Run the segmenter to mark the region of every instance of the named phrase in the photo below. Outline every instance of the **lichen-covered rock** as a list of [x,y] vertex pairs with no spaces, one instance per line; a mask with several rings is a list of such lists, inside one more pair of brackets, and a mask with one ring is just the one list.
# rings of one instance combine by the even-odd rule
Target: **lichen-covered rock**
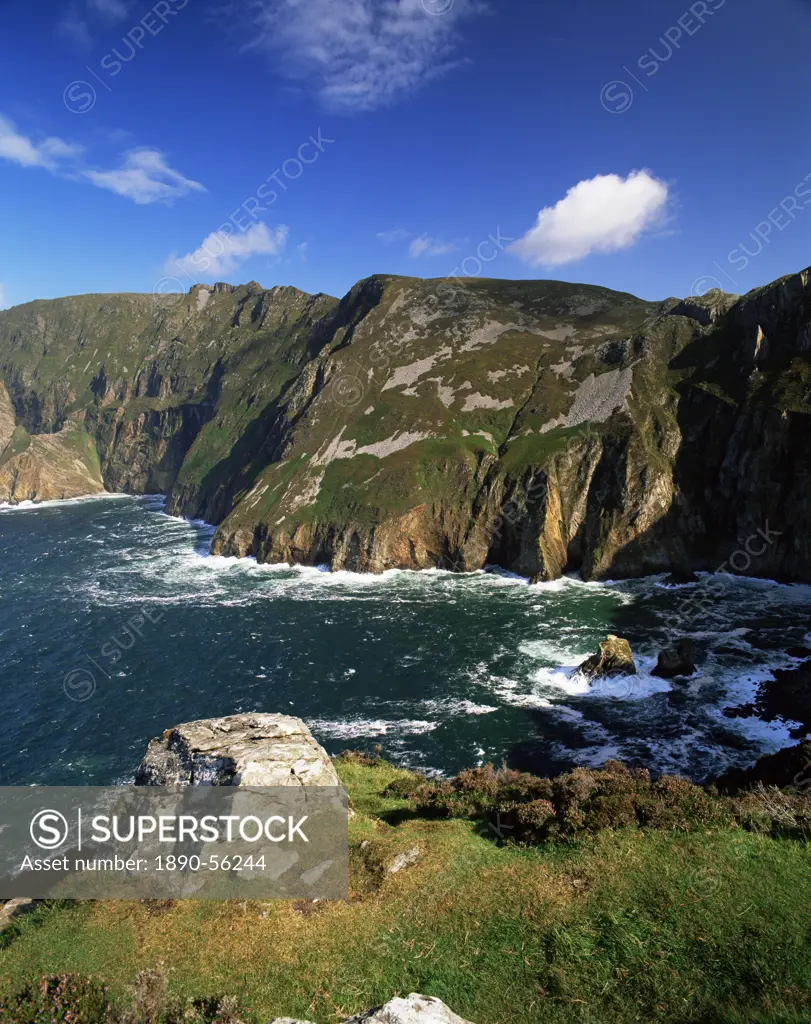
[[412,993],[406,997],[392,999],[384,1005],[348,1019],[345,1024],[471,1024],[455,1013],[439,998]]
[[415,864],[419,859],[421,855],[421,849],[415,846],[396,855],[387,867],[388,873],[395,874]]
[[320,785],[341,786],[340,780],[327,754],[301,719],[281,714],[242,714],[223,718],[202,720],[179,725],[152,740],[136,774],[135,783],[141,785],[236,785],[257,786]]
[[[470,1024],[451,1010],[447,1005],[438,998],[413,993],[405,997],[393,998],[384,1005],[347,1019],[343,1024]],[[310,1024],[291,1018],[277,1018],[270,1024]]]
[[39,899],[18,898],[2,901],[0,908],[0,934],[8,928],[19,918],[32,911],[43,901]]
[[669,310],[670,315],[687,317],[706,327],[711,326],[723,316],[733,307],[740,297],[726,293],[719,289],[711,289],[702,296],[693,296],[679,302]]
[[629,642],[625,639],[609,634],[607,640],[600,643],[600,652],[588,658],[578,667],[577,672],[588,679],[593,680],[607,677],[635,675],[637,671]]

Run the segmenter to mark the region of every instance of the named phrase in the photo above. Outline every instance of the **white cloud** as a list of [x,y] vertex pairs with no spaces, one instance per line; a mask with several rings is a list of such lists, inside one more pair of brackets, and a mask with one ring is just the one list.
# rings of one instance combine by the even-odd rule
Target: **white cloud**
[[638,240],[645,230],[661,222],[664,216],[669,192],[668,185],[645,170],[631,172],[626,179],[616,174],[602,175],[579,182],[554,206],[541,209],[535,227],[508,248],[533,266],[553,267],[581,259],[593,252],[611,252],[628,248]]
[[87,0],[87,6],[92,10],[103,16],[112,19],[118,19],[126,17],[129,11],[129,4],[123,0]]
[[27,168],[42,168],[62,178],[86,181],[130,199],[138,204],[167,203],[196,191],[205,191],[205,187],[168,166],[162,153],[152,149],[136,149],[127,153],[122,168],[110,170],[99,170],[83,166],[85,151],[82,146],[56,137],[49,137],[38,143],[19,132],[12,121],[0,114],[0,158]]
[[170,257],[166,262],[165,268],[168,274],[179,267],[194,280],[200,277],[214,278],[228,276],[238,269],[247,259],[258,254],[277,256],[284,251],[289,229],[283,225],[271,230],[261,221],[240,234],[236,235],[218,231],[209,234],[197,249],[179,258]]
[[4,285],[0,282],[0,310],[6,309],[6,303],[5,290]]
[[101,188],[108,189],[141,205],[168,201],[188,195],[191,191],[205,191],[205,187],[200,183],[187,178],[167,165],[163,155],[156,150],[142,149],[127,153],[123,168],[107,171],[84,170],[82,176]]
[[258,37],[254,45],[274,53],[281,73],[312,88],[328,107],[339,110],[368,110],[389,104],[455,66],[450,57],[455,45],[455,31],[461,19],[485,9],[482,0],[424,0],[336,0],[256,0]]
[[402,241],[410,237],[412,233],[400,228],[390,230],[376,233],[376,238],[385,245],[388,245],[398,241]]
[[12,121],[0,115],[0,157],[24,167],[41,167],[54,171],[61,160],[70,160],[80,157],[83,151],[82,147],[65,141],[56,137],[48,137],[40,143],[36,143],[18,131]]
[[445,255],[457,250],[460,243],[455,241],[449,242],[444,242],[424,234],[413,240],[409,248],[409,256],[412,258],[417,258],[421,256],[434,256]]

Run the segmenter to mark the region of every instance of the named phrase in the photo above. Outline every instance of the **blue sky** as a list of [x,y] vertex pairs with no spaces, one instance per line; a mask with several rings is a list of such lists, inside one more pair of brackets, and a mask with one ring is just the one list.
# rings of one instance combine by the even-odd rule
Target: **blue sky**
[[595,283],[656,299],[717,286],[739,293],[811,264],[810,0],[569,0],[281,0],[42,0],[38,4],[5,3],[0,55],[0,200],[4,243],[0,252],[0,306],[74,293],[187,289],[194,281],[257,281],[343,295],[355,281],[372,273],[547,278]]

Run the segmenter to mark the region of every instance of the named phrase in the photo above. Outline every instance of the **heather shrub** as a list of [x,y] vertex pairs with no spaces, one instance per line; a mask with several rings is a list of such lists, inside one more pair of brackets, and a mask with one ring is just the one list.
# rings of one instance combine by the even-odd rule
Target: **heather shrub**
[[422,814],[442,813],[451,817],[477,817],[498,811],[506,814],[519,806],[538,800],[550,800],[553,792],[551,781],[503,767],[499,769],[490,764],[463,771],[453,779],[421,783],[409,796]]
[[665,775],[654,782],[646,769],[632,769],[616,761],[609,761],[599,769],[577,768],[552,780],[489,765],[461,772],[455,779],[420,783],[407,796],[421,813],[444,816],[490,819],[495,817],[508,829],[510,838],[525,842],[563,841],[602,830],[634,826],[650,828],[687,830],[714,825],[729,825],[736,819],[726,801],[683,778]]
[[727,799],[735,818],[744,827],[751,831],[767,835],[801,839],[811,839],[811,800],[808,795],[802,795],[773,786],[766,786],[759,783],[752,789]]
[[165,974],[155,970],[147,969],[139,972],[132,988],[132,1005],[125,1013],[123,1017],[124,1024],[159,1024],[167,1007],[167,980]]
[[112,1010],[107,988],[97,979],[76,974],[46,975],[35,981],[29,981],[14,995],[0,998],[0,1019],[5,1024],[108,1024],[115,1024],[116,1020]]
[[140,971],[131,990],[131,1004],[125,1008],[114,1007],[110,1000],[107,987],[98,979],[77,974],[48,975],[27,983],[13,995],[0,998],[0,1020],[5,1024],[245,1024],[238,1015],[239,1008],[236,1000],[230,997],[179,1000],[168,996],[165,975],[155,970]]
[[380,889],[386,876],[385,853],[385,847],[378,842],[369,840],[365,840],[359,844],[351,845],[349,852],[349,874],[354,895],[364,896],[375,893]]
[[169,996],[166,975],[160,970],[147,969],[139,972],[131,989],[131,1004],[120,1016],[120,1024],[244,1024],[238,1016],[238,1002],[231,997],[190,998],[185,1001]]

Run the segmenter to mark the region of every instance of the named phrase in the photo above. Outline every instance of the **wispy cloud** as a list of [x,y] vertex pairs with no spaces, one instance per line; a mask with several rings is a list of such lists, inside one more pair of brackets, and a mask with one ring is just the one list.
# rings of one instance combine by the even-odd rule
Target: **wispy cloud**
[[426,234],[422,234],[413,240],[409,247],[409,256],[412,258],[418,258],[421,256],[438,256],[448,254],[457,250],[461,243],[458,241],[452,241],[444,242],[438,239],[430,237]]
[[0,158],[10,161],[24,167],[39,167],[54,171],[62,161],[76,159],[82,156],[83,148],[56,137],[48,137],[38,144],[19,132],[12,121],[0,114]]
[[531,265],[553,267],[579,260],[594,252],[606,253],[626,249],[638,241],[645,231],[663,221],[669,194],[668,185],[645,170],[631,172],[626,179],[616,174],[600,175],[578,183],[554,206],[541,209],[534,227],[508,248]]
[[159,202],[167,203],[187,195],[191,192],[206,192],[204,186],[168,166],[163,155],[159,151],[148,149],[132,150],[126,155],[123,167],[107,171],[84,170],[82,175],[98,187],[108,189],[141,205]]
[[412,233],[402,228],[398,228],[390,230],[376,233],[376,238],[385,245],[389,245],[399,241],[403,241],[412,236]]
[[86,165],[84,147],[57,137],[48,137],[38,142],[20,132],[11,120],[0,114],[0,158],[27,168],[42,168],[59,177],[77,181],[86,181],[130,199],[138,204],[169,203],[190,193],[205,191],[205,187],[170,167],[161,151],[147,148],[134,149],[125,154],[122,166],[109,170],[97,169]]
[[84,3],[78,2],[69,3],[57,25],[57,32],[74,43],[79,49],[86,50],[91,48],[93,42],[92,23],[96,20],[101,19],[107,22],[124,19],[130,13],[130,0],[84,0]]
[[258,38],[254,44],[272,53],[277,60],[277,69],[284,75],[313,89],[325,105],[336,110],[363,111],[390,104],[459,64],[451,58],[456,46],[458,25],[464,18],[485,10],[482,0],[445,0],[440,6],[433,0],[255,0]]
[[75,47],[83,51],[90,50],[93,42],[91,32],[86,20],[76,8],[70,7],[57,24],[57,33],[74,44]]
[[1,281],[0,284],[0,310],[6,309],[6,303],[5,288]]
[[285,250],[289,230],[284,224],[270,230],[264,222],[259,222],[241,234],[235,235],[220,231],[209,234],[197,249],[181,257],[171,257],[165,262],[166,273],[173,273],[179,268],[195,280],[201,277],[213,278],[229,276],[253,255],[279,256]]
[[407,254],[412,258],[437,256],[444,255],[456,251],[463,242],[459,240],[444,241],[424,233],[417,235],[413,232],[399,227],[389,230],[376,233],[377,240],[386,246],[411,239]]
[[124,0],[86,0],[87,7],[101,15],[110,19],[120,19],[124,18],[129,14],[130,8],[130,4]]

